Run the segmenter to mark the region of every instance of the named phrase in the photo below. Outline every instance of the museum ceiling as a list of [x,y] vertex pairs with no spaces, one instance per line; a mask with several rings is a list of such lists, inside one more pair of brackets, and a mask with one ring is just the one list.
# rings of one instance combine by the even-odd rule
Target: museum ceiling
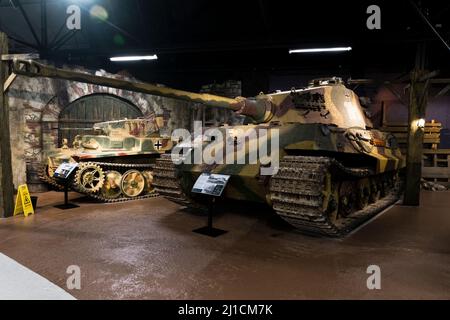
[[[416,10],[410,0],[376,2],[382,9],[382,30],[370,30],[366,27],[368,0],[357,3],[338,1],[321,2],[258,0],[237,1],[177,0],[131,0],[127,1],[113,0],[47,0],[47,33],[42,32],[41,0],[0,0],[0,29],[12,37],[13,50],[17,52],[39,51],[42,56],[59,63],[69,63],[104,69],[115,72],[125,69],[143,80],[178,85],[190,82],[237,78],[245,74],[279,74],[284,75],[313,72],[350,75],[354,77],[362,77],[370,70],[397,73],[407,72],[413,67],[417,43],[424,41],[428,43],[429,70],[440,69],[443,75],[449,75],[449,52]],[[441,1],[415,1],[432,25],[448,43],[450,39],[450,5]],[[296,48],[323,47],[352,45],[353,51],[345,54],[323,55],[289,55],[287,50]],[[159,61],[136,65],[113,64],[109,62],[110,55],[135,54],[149,54],[158,53]],[[82,9],[82,29],[77,32],[68,32],[65,27],[67,5],[77,3]]]

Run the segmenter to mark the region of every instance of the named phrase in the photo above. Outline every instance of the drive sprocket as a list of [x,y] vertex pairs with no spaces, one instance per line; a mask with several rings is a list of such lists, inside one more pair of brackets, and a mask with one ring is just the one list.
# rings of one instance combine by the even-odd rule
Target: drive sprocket
[[80,163],[77,171],[75,177],[75,185],[80,191],[85,193],[92,194],[99,192],[103,186],[105,179],[105,175],[103,169],[98,165],[93,163],[87,162],[89,163]]

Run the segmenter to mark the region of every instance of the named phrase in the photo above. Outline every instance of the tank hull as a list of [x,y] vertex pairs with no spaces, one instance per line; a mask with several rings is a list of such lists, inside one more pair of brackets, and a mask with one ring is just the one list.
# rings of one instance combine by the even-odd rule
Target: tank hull
[[[230,175],[230,179],[221,200],[240,200],[264,203],[272,207],[279,216],[303,232],[332,236],[342,236],[358,225],[397,200],[399,195],[400,187],[398,176],[404,165],[404,159],[393,137],[378,130],[366,130],[359,128],[344,129],[320,124],[302,124],[294,123],[281,126],[255,125],[236,127],[222,127],[219,132],[228,137],[223,144],[223,159],[233,153],[236,160],[243,156],[234,148],[228,148],[227,141],[239,141],[247,148],[246,157],[248,163],[248,151],[251,150],[252,142],[245,133],[246,129],[278,129],[280,138],[279,145],[275,150],[280,161],[274,173],[270,175],[261,175],[262,164],[258,161],[253,164],[174,164],[171,155],[166,155],[156,161],[154,173],[154,184],[158,192],[169,199],[182,205],[204,209],[204,199],[191,192],[194,183],[202,173],[210,173]],[[235,139],[236,132],[240,132],[242,136]],[[205,147],[212,143],[207,141],[201,146]],[[191,158],[195,152],[194,147],[190,152]]]
[[[356,168],[360,167],[369,168],[373,174],[380,174],[386,172],[398,170],[404,166],[404,159],[399,149],[373,145],[370,141],[366,144],[367,152],[361,152],[363,148],[349,140],[349,130],[345,130],[320,124],[295,124],[284,125],[279,127],[262,125],[256,126],[251,125],[234,127],[230,137],[229,128],[221,128],[222,135],[235,139],[233,134],[241,129],[243,141],[246,132],[250,129],[257,131],[261,129],[277,129],[281,138],[279,144],[279,159],[289,155],[327,157],[335,159],[347,167]],[[216,164],[212,165],[202,164],[183,164],[176,166],[177,170],[182,178],[184,192],[189,193],[197,178],[204,172],[229,175],[231,176],[223,197],[231,199],[270,203],[270,199],[268,198],[270,177],[261,175],[261,164],[258,162],[254,164]],[[388,134],[375,130],[369,130],[357,129],[371,136],[373,140],[386,141]],[[224,162],[228,154],[233,153],[235,161],[239,158],[237,149],[223,145]],[[245,138],[247,151],[252,143],[251,139]],[[248,151],[246,154],[248,163]]]

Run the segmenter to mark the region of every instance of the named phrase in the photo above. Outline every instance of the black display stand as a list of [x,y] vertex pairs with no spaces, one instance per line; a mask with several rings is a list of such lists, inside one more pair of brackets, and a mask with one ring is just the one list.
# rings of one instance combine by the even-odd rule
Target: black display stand
[[69,203],[68,196],[69,186],[68,188],[69,183],[70,183],[68,179],[65,179],[64,182],[64,204],[53,206],[56,208],[63,210],[67,210],[76,208],[80,207],[78,205],[71,203]]
[[213,196],[211,196],[210,204],[208,210],[208,222],[207,226],[197,229],[193,230],[193,232],[212,237],[217,237],[222,235],[228,232],[228,231],[223,230],[219,229],[213,227],[213,217],[215,206],[215,202],[216,198]]
[[227,185],[230,178],[230,175],[203,173],[197,178],[197,180],[192,188],[192,192],[199,194],[204,197],[208,197],[210,201],[209,200],[208,217],[208,222],[207,226],[197,229],[193,230],[193,232],[212,237],[217,237],[228,232],[220,229],[213,228],[213,214],[214,214],[216,198],[220,198]]
[[53,206],[56,208],[63,210],[67,210],[77,208],[80,206],[70,203],[69,204],[68,196],[69,188],[69,184],[71,183],[75,170],[79,165],[76,163],[61,163],[55,171],[53,177],[60,183],[64,185],[64,204]]

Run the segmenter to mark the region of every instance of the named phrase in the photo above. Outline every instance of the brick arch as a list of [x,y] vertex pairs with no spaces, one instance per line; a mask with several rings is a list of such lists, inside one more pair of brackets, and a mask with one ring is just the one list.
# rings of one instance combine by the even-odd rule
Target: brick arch
[[[153,103],[149,97],[141,94],[137,94],[132,92],[98,86],[89,85],[77,83],[69,86],[70,90],[62,88],[57,91],[64,90],[70,94],[58,94],[58,92],[46,103],[41,112],[41,141],[42,153],[45,157],[45,153],[59,146],[59,137],[58,139],[60,115],[66,108],[83,99],[98,95],[106,95],[123,101],[135,107],[141,112],[143,117],[153,117],[158,111],[158,104]],[[85,94],[80,94],[84,91]]]
[[72,83],[62,90],[66,90],[65,95],[57,95],[60,97],[65,97],[59,100],[59,105],[67,105],[87,95],[96,94],[109,94],[126,100],[140,109],[144,116],[149,116],[155,114],[160,114],[164,111],[161,106],[162,98],[120,89],[107,87],[84,83]]
[[83,96],[64,107],[59,113],[58,124],[58,129],[59,133],[58,144],[61,145],[63,138],[67,138],[71,142],[77,135],[94,134],[93,125],[100,122],[115,120],[120,120],[126,118],[142,118],[144,115],[141,109],[127,99],[108,93],[95,93]]

